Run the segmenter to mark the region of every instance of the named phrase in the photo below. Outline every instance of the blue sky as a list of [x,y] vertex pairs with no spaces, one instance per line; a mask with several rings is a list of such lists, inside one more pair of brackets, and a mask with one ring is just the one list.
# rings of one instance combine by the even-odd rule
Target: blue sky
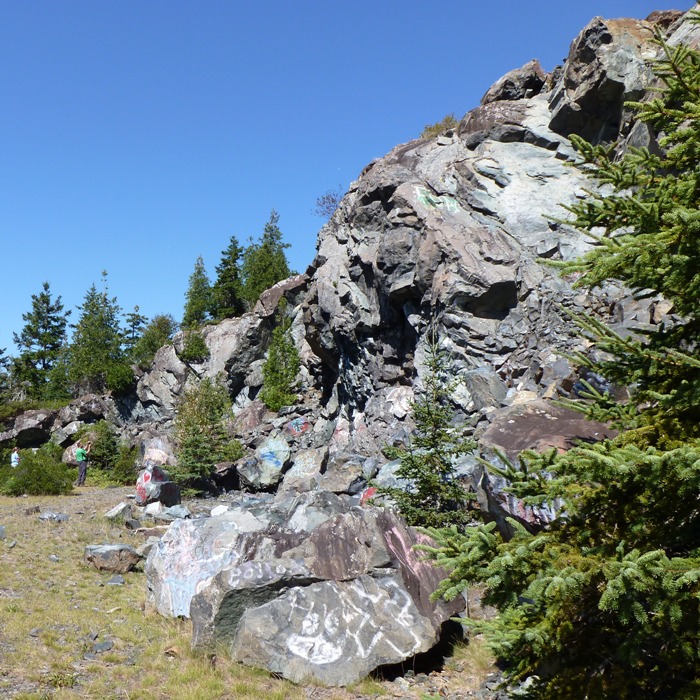
[[15,354],[12,333],[20,331],[33,294],[47,281],[76,319],[86,291],[107,270],[110,290],[126,313],[138,305],[145,316],[168,312],[180,320],[189,276],[200,254],[211,278],[232,234],[243,244],[260,235],[272,209],[277,209],[292,268],[303,272],[313,259],[317,234],[324,222],[312,213],[317,198],[329,189],[346,189],[367,163],[419,135],[424,126],[452,112],[459,117],[477,105],[485,90],[505,72],[537,57],[548,71],[565,58],[570,42],[593,16],[643,18],[655,9],[690,9],[693,0],[528,0],[493,0],[489,2],[406,0],[260,0],[251,3],[234,0],[6,0],[0,4],[0,198],[0,246],[3,262],[0,277],[0,347]]

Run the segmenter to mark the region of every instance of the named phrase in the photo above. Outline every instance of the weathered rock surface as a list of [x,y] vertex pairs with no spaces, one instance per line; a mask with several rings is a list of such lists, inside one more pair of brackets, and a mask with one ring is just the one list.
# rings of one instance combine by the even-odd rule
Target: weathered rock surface
[[129,545],[114,544],[116,545],[90,545],[85,548],[84,555],[84,561],[101,571],[105,571],[122,574],[134,569],[137,564],[141,561],[141,557],[134,548]]
[[205,520],[176,523],[150,552],[147,562],[150,604],[165,614],[191,616],[194,646],[226,645],[236,660],[270,669],[294,681],[311,678],[330,685],[341,685],[359,680],[380,665],[401,662],[432,647],[439,640],[444,623],[465,607],[461,599],[450,605],[430,602],[430,595],[442,577],[441,572],[419,559],[412,547],[420,538],[393,513],[372,508],[350,507],[332,494],[325,494],[327,508],[314,518],[308,515],[318,504],[318,495],[298,500],[288,527],[278,521],[291,510],[278,501],[264,508],[235,508]]
[[234,658],[249,665],[266,668],[296,682],[313,680],[328,685],[343,685],[358,681],[379,666],[400,662],[430,648],[436,641],[435,632],[426,618],[422,617],[395,574],[382,577],[362,576],[349,582],[328,581],[301,588],[293,588],[280,597],[256,609],[248,609],[242,617],[232,651]]

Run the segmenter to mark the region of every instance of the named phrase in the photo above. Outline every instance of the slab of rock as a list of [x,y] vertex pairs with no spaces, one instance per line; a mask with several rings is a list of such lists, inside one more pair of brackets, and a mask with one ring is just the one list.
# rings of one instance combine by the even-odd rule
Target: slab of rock
[[145,567],[147,578],[147,605],[165,616],[174,617],[189,617],[191,600],[197,591],[221,571],[244,561],[256,558],[269,558],[297,543],[301,538],[280,530],[271,521],[273,516],[264,509],[257,510],[238,507],[233,507],[217,517],[175,521],[150,552]]
[[116,521],[124,521],[132,518],[132,505],[126,502],[122,502],[104,514],[104,517],[109,520]]
[[482,105],[501,100],[517,100],[536,95],[541,91],[548,76],[536,58],[521,67],[510,71],[489,88],[481,100]]
[[284,558],[262,561],[248,560],[223,570],[202,586],[192,599],[190,607],[190,616],[192,620],[192,645],[196,648],[212,648],[221,642],[230,644],[234,637],[243,614],[250,608],[256,608],[277,597],[291,586],[306,585],[319,580],[302,559]]
[[324,469],[328,458],[328,448],[324,448],[299,450],[292,458],[292,466],[284,475],[280,489],[288,491],[300,492],[312,490],[318,488],[319,480]]
[[572,43],[561,80],[555,87],[551,96],[552,118],[550,124],[552,130],[565,136],[576,134],[594,143],[614,141],[619,135],[623,120],[624,102],[641,98],[652,77],[648,61],[656,52],[650,23],[630,19],[608,20],[596,16]]
[[99,570],[122,574],[134,569],[137,564],[141,561],[141,557],[131,545],[115,544],[117,545],[88,545],[84,551],[84,561]]
[[598,442],[615,436],[617,432],[608,425],[587,419],[581,414],[556,405],[550,401],[540,399],[533,401],[521,403],[498,410],[490,414],[491,424],[479,437],[479,444],[481,448],[498,447],[513,461],[521,451],[528,449],[539,451],[554,448],[564,452],[579,443]]
[[248,665],[269,670],[297,683],[313,680],[328,686],[342,686],[361,680],[379,666],[400,662],[418,653],[427,651],[435,644],[437,635],[429,620],[421,615],[400,581],[400,576],[395,573],[382,577],[362,576],[347,582],[328,581],[291,589],[283,595],[257,608],[248,610],[242,615],[231,650],[233,658]]

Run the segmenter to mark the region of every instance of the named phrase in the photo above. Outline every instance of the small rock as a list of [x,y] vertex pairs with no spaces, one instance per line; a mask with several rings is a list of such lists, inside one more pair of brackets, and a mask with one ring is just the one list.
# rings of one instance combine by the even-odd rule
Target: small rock
[[131,518],[132,510],[131,504],[124,502],[122,502],[107,512],[104,516],[106,519],[114,521],[121,520],[126,520]]
[[114,644],[111,640],[105,640],[105,641],[93,644],[93,653],[98,654],[103,653],[109,651],[113,648]]
[[394,681],[394,685],[398,687],[401,691],[407,691],[411,689],[411,685],[404,677],[398,676]]
[[134,548],[128,545],[88,545],[84,551],[84,561],[95,566],[98,570],[107,571],[120,574],[132,570],[141,559],[141,558]]
[[65,522],[69,520],[69,515],[61,513],[56,513],[49,511],[45,511],[39,515],[39,519],[43,521],[61,522]]

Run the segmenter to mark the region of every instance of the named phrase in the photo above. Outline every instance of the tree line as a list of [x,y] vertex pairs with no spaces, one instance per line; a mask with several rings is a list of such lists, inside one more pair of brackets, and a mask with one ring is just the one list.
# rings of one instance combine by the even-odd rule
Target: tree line
[[263,291],[292,274],[285,251],[288,247],[279,228],[279,214],[273,210],[260,238],[243,247],[234,234],[222,254],[213,284],[207,275],[202,257],[197,258],[186,292],[182,320],[178,322],[171,314],[158,314],[150,319],[141,314],[138,306],[126,314],[109,290],[107,271],[102,272],[100,288],[94,284],[87,290],[82,304],[77,307],[77,322],[70,324],[72,311],[65,309],[61,296],[55,296],[48,281],[43,282],[41,291],[31,297],[31,309],[22,315],[24,327],[12,336],[18,352],[15,356],[6,356],[6,349],[0,349],[0,403],[25,400],[62,401],[92,392],[123,391],[134,381],[134,367],[147,368],[160,347],[169,342],[180,328],[186,333],[185,358],[196,359],[204,353],[202,340],[197,331],[203,324],[241,315],[250,309]]

